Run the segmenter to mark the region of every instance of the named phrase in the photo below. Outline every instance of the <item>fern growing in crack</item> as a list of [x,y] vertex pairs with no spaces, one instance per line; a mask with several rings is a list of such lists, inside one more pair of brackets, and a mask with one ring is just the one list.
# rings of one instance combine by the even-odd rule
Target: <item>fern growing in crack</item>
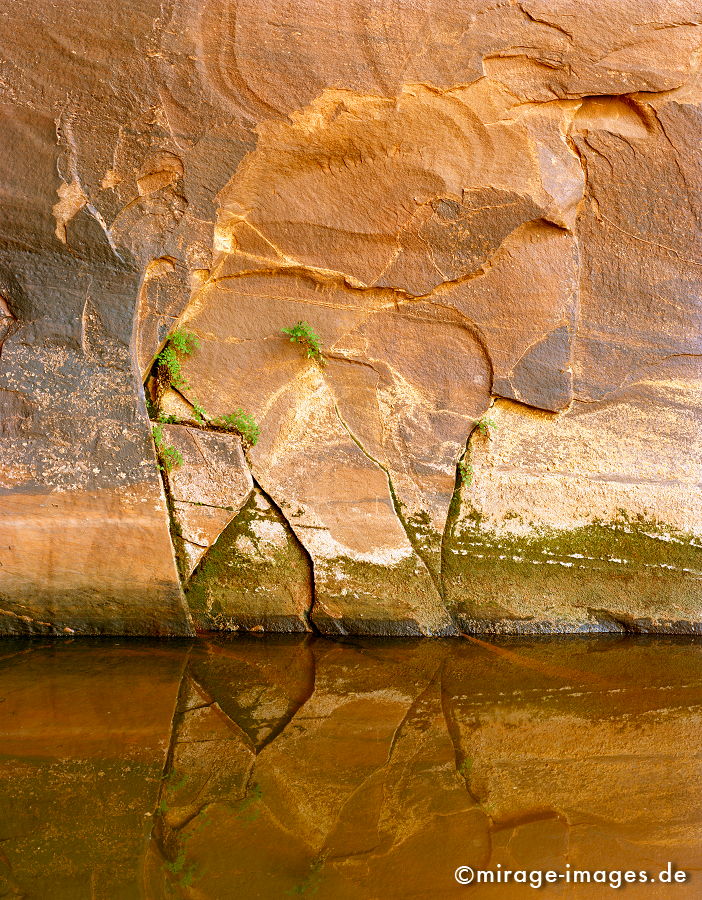
[[159,461],[159,468],[163,471],[169,472],[183,464],[183,457],[179,450],[175,447],[166,443],[162,424],[159,424],[153,427],[152,432],[153,438]]
[[195,335],[182,329],[178,329],[169,336],[169,342],[176,351],[182,355],[188,355],[194,350],[200,348],[200,343],[199,338]]
[[237,433],[241,438],[244,446],[254,446],[258,441],[260,434],[260,428],[251,415],[244,412],[241,408],[237,408],[233,413],[220,416],[212,420],[211,425],[220,429]]
[[484,416],[477,420],[475,426],[480,433],[484,436],[490,436],[491,430],[498,430],[498,426],[494,420],[485,416]]
[[156,359],[156,369],[157,391],[159,400],[169,387],[174,387],[180,389],[188,389],[189,385],[183,375],[182,368],[182,359],[200,346],[199,340],[194,334],[178,328],[169,337],[164,347]]
[[307,322],[301,320],[289,328],[282,329],[282,333],[289,337],[290,342],[301,344],[307,358],[313,359],[321,365],[325,365],[326,361],[321,351],[320,342],[320,338],[313,329]]
[[196,398],[191,401],[192,405],[193,415],[196,422],[201,425],[205,424],[208,418],[208,416],[204,408]]
[[[260,428],[251,415],[238,408],[233,413],[211,418],[201,403],[195,398],[191,399],[192,417],[184,421],[173,414],[165,415],[160,413],[160,402],[167,390],[173,387],[182,391],[191,389],[182,372],[182,358],[190,354],[200,346],[200,342],[195,334],[179,328],[169,336],[163,349],[156,358],[152,372],[155,377],[157,404],[152,404],[147,400],[150,415],[157,418],[158,424],[153,429],[153,435],[157,450],[161,470],[170,471],[183,463],[182,455],[176,448],[165,444],[162,424],[194,424],[201,428],[239,434],[244,448],[256,445],[260,435]],[[317,336],[310,330],[308,338],[315,337],[314,352],[319,353]]]

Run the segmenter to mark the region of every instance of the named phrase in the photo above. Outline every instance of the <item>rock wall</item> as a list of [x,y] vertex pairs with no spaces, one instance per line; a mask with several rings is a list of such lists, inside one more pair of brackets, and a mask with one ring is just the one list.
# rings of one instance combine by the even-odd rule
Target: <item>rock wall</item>
[[[634,0],[403,4],[309,0],[304,3],[120,0],[114,5],[7,1],[0,64],[0,186],[5,214],[0,223],[0,492],[0,632],[188,633],[197,628],[316,629],[329,633],[448,634],[465,631],[702,631],[702,519],[700,171],[702,3]],[[155,360],[176,327],[197,337],[197,346],[182,358],[183,381],[163,386]],[[240,409],[261,429],[255,445],[212,425]],[[160,436],[183,460],[160,471],[148,417],[166,419]],[[319,336],[321,357],[281,333],[301,320]]]

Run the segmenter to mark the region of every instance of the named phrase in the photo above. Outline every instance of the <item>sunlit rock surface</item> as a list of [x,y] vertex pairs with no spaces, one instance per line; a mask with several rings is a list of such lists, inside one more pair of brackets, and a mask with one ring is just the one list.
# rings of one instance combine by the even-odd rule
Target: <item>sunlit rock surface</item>
[[[0,440],[0,632],[185,634],[192,630],[189,602],[198,628],[319,630],[328,633],[444,635],[460,631],[702,630],[700,359],[700,49],[700,4],[627,0],[417,3],[325,0],[250,2],[119,0],[113,4],[8,0],[3,7],[0,64]],[[144,396],[153,401],[153,361],[176,325],[196,333],[201,345],[183,362],[186,378],[161,411],[186,426],[196,402],[213,418],[242,409],[258,420],[262,437],[231,465],[232,490],[214,503],[188,452],[178,476],[160,478]],[[321,361],[280,333],[302,319],[321,337]],[[270,509],[265,539],[249,542],[253,483]],[[265,574],[265,560],[294,559],[290,576]],[[180,497],[177,482],[197,487]]]
[[[419,897],[523,898],[533,894],[529,885],[455,884],[454,871],[460,865],[488,869],[643,871],[654,877],[670,862],[689,876],[684,884],[627,884],[625,896],[658,900],[699,898],[702,865],[701,756],[702,681],[698,638],[594,635],[570,637],[377,641],[355,638],[340,644],[312,636],[253,636],[132,646],[4,641],[0,656],[0,766],[4,786],[0,800],[0,895],[65,900],[101,898],[222,900],[310,895],[326,900]],[[605,898],[613,889],[598,882],[543,886],[557,898]]]
[[175,528],[174,542],[183,541],[180,547],[185,565],[183,574],[188,578],[206,552],[251,497],[253,492],[253,481],[244,457],[240,438],[234,434],[210,433],[198,428],[170,424],[162,427],[162,441],[179,452],[182,462],[169,469],[164,465],[168,494],[172,504],[171,513]]

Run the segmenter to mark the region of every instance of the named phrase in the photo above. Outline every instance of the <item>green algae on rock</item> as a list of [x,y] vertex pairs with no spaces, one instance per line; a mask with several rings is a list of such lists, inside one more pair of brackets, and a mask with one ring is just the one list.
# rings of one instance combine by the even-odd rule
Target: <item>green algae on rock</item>
[[700,586],[702,582],[702,543],[693,536],[659,524],[620,519],[609,523],[597,523],[569,530],[531,529],[524,535],[497,531],[477,522],[463,529],[448,545],[444,571],[447,603],[462,630],[470,632],[514,633],[594,631],[702,633],[698,619]]
[[308,557],[298,543],[282,515],[256,486],[251,498],[206,553],[187,584],[186,595],[196,626],[203,630],[254,630],[298,632],[310,630],[308,615],[313,603],[312,572]]

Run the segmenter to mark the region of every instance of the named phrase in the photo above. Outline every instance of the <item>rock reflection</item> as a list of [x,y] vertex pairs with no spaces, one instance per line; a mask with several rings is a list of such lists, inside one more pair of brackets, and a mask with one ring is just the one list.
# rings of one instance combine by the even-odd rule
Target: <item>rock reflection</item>
[[[701,781],[702,643],[695,639],[593,637],[536,639],[330,642],[310,637],[222,638],[189,646],[136,644],[5,645],[0,654],[0,750],[4,784],[0,833],[1,896],[61,898],[277,898],[300,895],[339,900],[372,898],[517,897],[534,895],[529,886],[457,885],[452,876],[458,864],[484,868],[657,870],[670,861],[692,873],[688,885],[626,885],[627,898],[699,897],[702,828]],[[559,885],[544,887],[550,897],[610,897],[607,885]]]
[[151,830],[169,745],[169,735],[189,645],[139,642],[21,642],[4,640],[0,646],[0,897],[117,900],[142,896],[144,847]]

